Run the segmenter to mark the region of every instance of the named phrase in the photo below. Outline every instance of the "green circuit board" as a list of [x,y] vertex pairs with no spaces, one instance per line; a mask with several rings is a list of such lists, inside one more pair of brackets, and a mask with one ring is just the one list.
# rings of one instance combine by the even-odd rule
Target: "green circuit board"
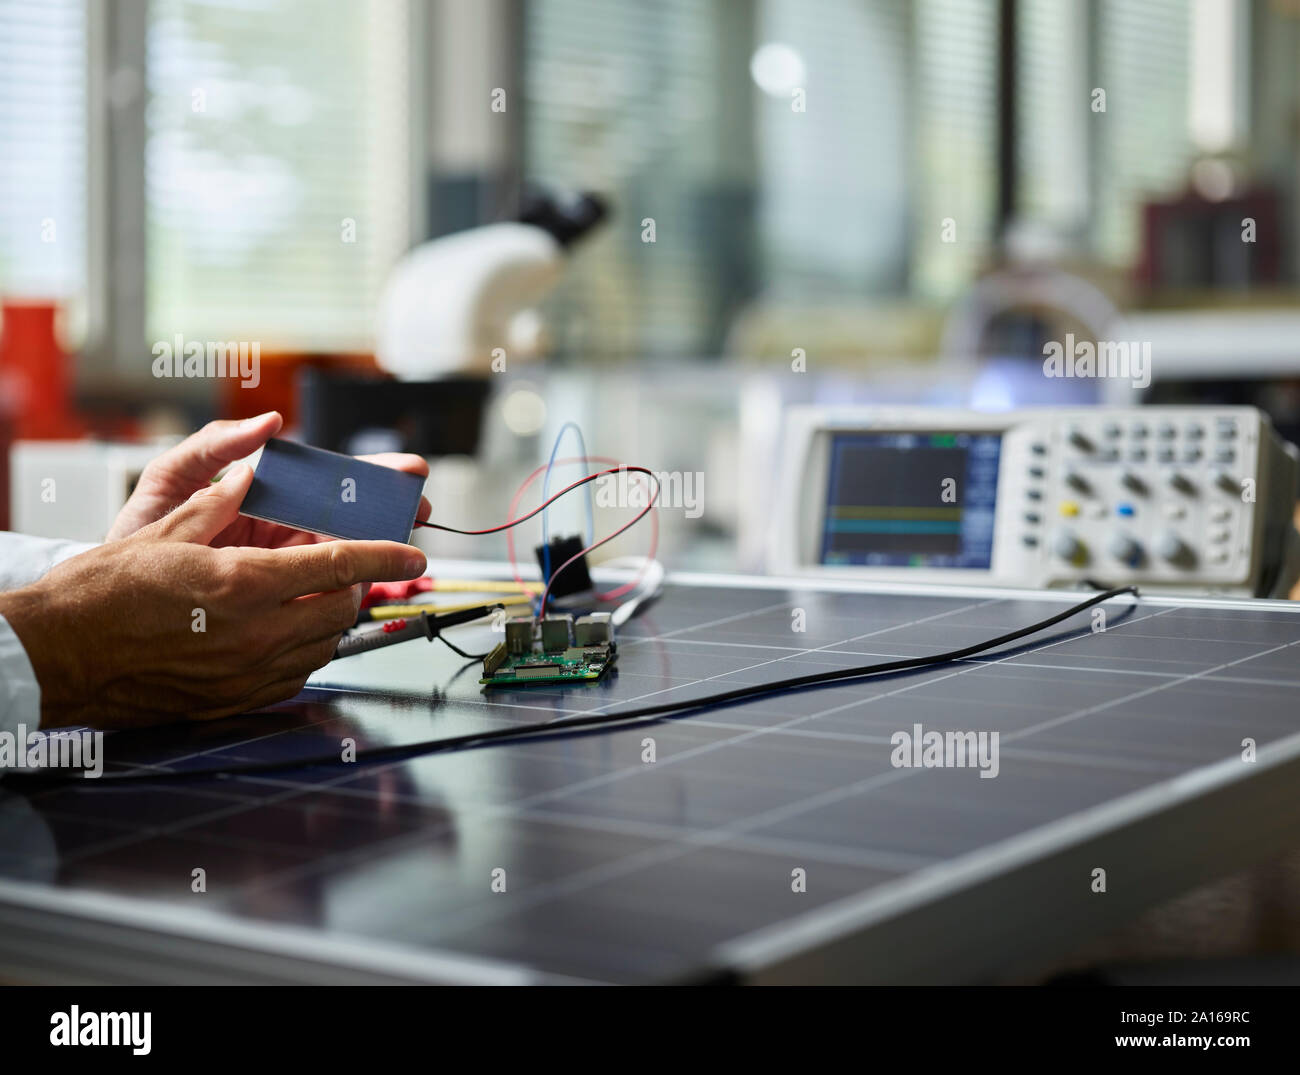
[[579,647],[573,646],[561,651],[546,652],[538,648],[519,654],[508,654],[504,643],[498,645],[484,661],[484,673],[479,683],[489,687],[519,687],[545,683],[576,683],[596,681],[604,675],[617,658],[617,644],[612,642]]

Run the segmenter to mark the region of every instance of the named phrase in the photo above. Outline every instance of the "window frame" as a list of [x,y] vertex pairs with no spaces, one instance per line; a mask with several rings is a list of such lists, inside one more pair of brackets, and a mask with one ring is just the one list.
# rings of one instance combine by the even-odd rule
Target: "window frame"
[[[202,407],[212,400],[212,386],[201,379],[153,378],[148,358],[151,345],[146,332],[147,284],[146,124],[149,0],[87,0],[87,264],[86,328],[78,379],[80,391],[100,398],[174,402]],[[408,5],[409,128],[407,245],[411,247],[427,237],[429,211],[425,194],[430,145],[431,69],[436,60],[435,23],[426,3],[416,0]]]

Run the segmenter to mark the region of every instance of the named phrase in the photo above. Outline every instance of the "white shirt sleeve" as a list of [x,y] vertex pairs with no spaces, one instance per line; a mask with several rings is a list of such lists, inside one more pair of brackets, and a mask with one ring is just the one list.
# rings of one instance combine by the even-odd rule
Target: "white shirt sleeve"
[[[0,615],[0,731],[16,732],[19,723],[32,730],[39,726],[40,690],[31,663],[17,635],[5,619]],[[31,537],[7,532],[0,532],[0,590],[15,589],[33,582],[59,563],[94,546],[84,543]]]
[[0,532],[0,591],[18,588],[35,581],[56,565],[73,556],[93,548],[95,544],[64,540],[41,538],[9,532]]
[[40,724],[40,690],[33,668],[21,642],[5,618],[0,615],[0,732],[16,733],[20,724],[28,730],[35,730]]

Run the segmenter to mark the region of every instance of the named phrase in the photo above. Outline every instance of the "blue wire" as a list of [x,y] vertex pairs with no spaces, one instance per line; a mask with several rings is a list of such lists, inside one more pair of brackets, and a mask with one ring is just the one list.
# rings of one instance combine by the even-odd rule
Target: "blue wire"
[[[579,456],[585,460],[587,453],[584,437],[580,428],[575,421],[566,421],[561,427],[554,442],[544,477],[542,496],[543,501],[549,498],[549,481],[561,443],[566,432],[572,429],[578,441]],[[549,581],[551,569],[549,549],[549,507],[542,511],[543,577],[543,582]],[[587,544],[594,542],[594,499],[591,483],[588,482],[586,503],[587,511]],[[587,465],[583,463],[583,477],[589,473]]]

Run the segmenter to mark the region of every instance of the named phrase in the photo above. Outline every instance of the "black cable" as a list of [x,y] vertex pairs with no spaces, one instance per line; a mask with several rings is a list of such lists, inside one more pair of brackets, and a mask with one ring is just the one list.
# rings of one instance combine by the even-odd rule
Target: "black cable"
[[347,633],[340,640],[333,659],[337,660],[375,649],[420,638],[430,641],[441,636],[441,630],[487,616],[504,607],[500,602],[442,614],[433,609],[421,612],[418,617],[405,617],[383,621],[383,626],[377,629]]
[[445,635],[440,633],[436,636],[441,641],[456,654],[469,661],[476,661],[485,659],[489,655],[488,653],[476,654],[470,654],[460,648],[451,642]]
[[[407,744],[373,748],[358,752],[353,763],[468,749],[606,725],[626,725],[676,713],[734,703],[748,698],[957,661],[1037,633],[1109,599],[1128,593],[1138,596],[1137,586],[1129,585],[1105,591],[1048,618],[1012,632],[963,648],[929,656],[908,658],[805,675],[766,684],[751,685],[698,698],[661,703],[620,712],[576,715],[530,725],[503,728]],[[104,775],[90,780],[70,773],[45,770],[39,773],[12,772],[5,777],[4,785],[78,782],[93,786],[124,782],[188,780],[208,776],[230,776],[282,771],[306,767],[342,764],[338,755],[333,753],[291,761],[282,760],[216,768],[173,771],[130,772],[121,776]]]

